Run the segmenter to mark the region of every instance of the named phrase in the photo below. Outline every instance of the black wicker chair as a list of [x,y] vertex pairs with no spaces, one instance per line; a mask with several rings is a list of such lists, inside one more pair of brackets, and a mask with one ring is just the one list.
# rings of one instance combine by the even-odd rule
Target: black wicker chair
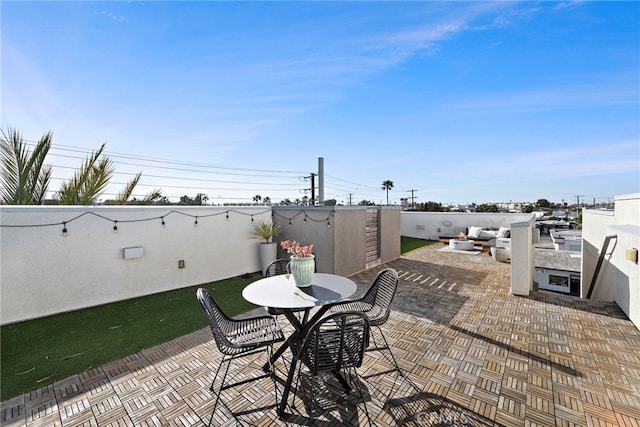
[[[270,372],[235,383],[225,384],[230,365],[233,360],[266,351],[269,361],[273,343],[284,341],[284,335],[274,318],[270,316],[259,316],[238,320],[228,317],[207,290],[200,287],[197,291],[197,298],[206,314],[209,321],[211,331],[218,350],[224,354],[216,371],[210,389],[213,392],[217,394],[209,424],[210,426],[223,390],[243,384],[269,376],[273,379],[277,406],[277,390],[274,375],[274,370],[271,366]],[[214,385],[223,364],[226,364],[219,391],[215,392]]]
[[264,275],[268,277],[285,274],[287,273],[287,264],[291,261],[288,259],[276,259],[269,264],[266,269]]
[[[319,374],[329,373],[338,378],[347,391],[351,390],[351,384],[355,385],[363,402],[366,416],[371,423],[364,396],[356,368],[362,365],[365,348],[368,346],[369,332],[369,321],[366,315],[359,312],[341,312],[324,317],[316,322],[305,336],[299,333],[292,335],[289,341],[293,358],[278,414],[282,416],[287,402],[287,398],[299,360],[307,367],[312,381],[311,389],[308,393],[313,404],[320,393],[315,388]],[[299,367],[295,390],[301,390],[299,385],[303,366]],[[312,410],[309,414],[309,424],[315,417]],[[347,374],[348,380],[342,376],[343,372]],[[294,394],[294,407],[296,397]]]
[[398,365],[382,331],[381,326],[388,320],[391,308],[391,304],[396,292],[399,280],[396,271],[390,267],[379,272],[373,283],[364,296],[359,299],[338,304],[330,309],[330,313],[335,313],[353,311],[362,312],[369,318],[370,326],[378,329],[385,345],[378,345],[373,329],[371,327],[371,337],[374,345],[365,351],[381,351],[386,350],[390,355],[391,361],[400,375],[404,377],[404,374]]

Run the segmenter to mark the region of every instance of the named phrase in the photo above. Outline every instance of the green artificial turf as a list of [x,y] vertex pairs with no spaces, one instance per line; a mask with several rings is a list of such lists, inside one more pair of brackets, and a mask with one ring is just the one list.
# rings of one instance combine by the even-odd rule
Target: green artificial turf
[[251,279],[235,278],[74,311],[4,326],[0,327],[0,379],[0,400],[4,400],[55,382],[59,380],[186,334],[206,326],[207,320],[196,298],[196,289],[201,286],[209,290],[229,316],[233,316],[257,307],[242,298],[241,293],[244,286],[262,277],[258,272]]
[[438,242],[434,241],[421,239],[411,237],[401,236],[401,254],[403,255],[410,252],[423,247],[428,246]]
[[[189,333],[207,325],[207,320],[196,299],[196,288],[201,287],[208,289],[229,315],[233,316],[257,308],[241,297],[242,290],[248,284],[262,277],[258,272],[251,278],[235,278],[113,303],[27,321],[0,327],[0,400],[4,400],[55,382],[59,380]],[[402,254],[436,242],[408,237],[401,237],[401,250]]]

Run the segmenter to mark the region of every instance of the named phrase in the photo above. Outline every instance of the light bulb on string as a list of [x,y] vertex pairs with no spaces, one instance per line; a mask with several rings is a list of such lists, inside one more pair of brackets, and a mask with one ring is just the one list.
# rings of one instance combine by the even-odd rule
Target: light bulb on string
[[161,216],[161,225],[164,227],[166,227],[166,224],[164,220],[164,216]]
[[65,236],[67,235],[67,231],[68,231],[66,226],[66,222],[63,222],[63,224],[62,235]]
[[119,221],[115,220],[114,222],[113,231],[117,233],[118,231],[117,222]]
[[230,212],[226,211],[226,220],[229,220],[229,213]]
[[251,218],[251,222],[254,222],[254,218],[252,213]]
[[198,218],[196,215],[194,225],[198,225]]

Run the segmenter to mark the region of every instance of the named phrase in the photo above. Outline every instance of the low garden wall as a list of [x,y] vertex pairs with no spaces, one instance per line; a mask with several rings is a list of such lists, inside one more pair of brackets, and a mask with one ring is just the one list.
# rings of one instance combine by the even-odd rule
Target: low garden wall
[[[368,268],[366,260],[367,207],[277,207],[263,206],[241,207],[170,206],[1,206],[0,211],[0,325],[201,284],[260,271],[259,241],[251,237],[255,223],[272,218],[282,226],[283,232],[276,240],[296,239],[307,244],[314,243],[318,259],[318,271],[347,276]],[[377,207],[379,214],[379,262],[383,263],[400,256],[400,208]]]
[[271,207],[210,207],[102,206],[98,207],[60,206],[2,206],[0,210],[0,284],[1,293],[0,323],[4,324],[18,321],[223,279],[259,270],[258,241],[250,238],[254,221],[270,219]]

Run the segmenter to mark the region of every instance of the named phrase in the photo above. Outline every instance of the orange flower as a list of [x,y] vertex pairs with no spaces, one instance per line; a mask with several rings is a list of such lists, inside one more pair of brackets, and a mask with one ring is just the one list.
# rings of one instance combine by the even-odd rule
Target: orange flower
[[281,242],[281,247],[289,253],[294,256],[301,257],[307,257],[313,254],[313,244],[306,246],[301,245],[300,243],[294,240],[292,241],[287,240]]

